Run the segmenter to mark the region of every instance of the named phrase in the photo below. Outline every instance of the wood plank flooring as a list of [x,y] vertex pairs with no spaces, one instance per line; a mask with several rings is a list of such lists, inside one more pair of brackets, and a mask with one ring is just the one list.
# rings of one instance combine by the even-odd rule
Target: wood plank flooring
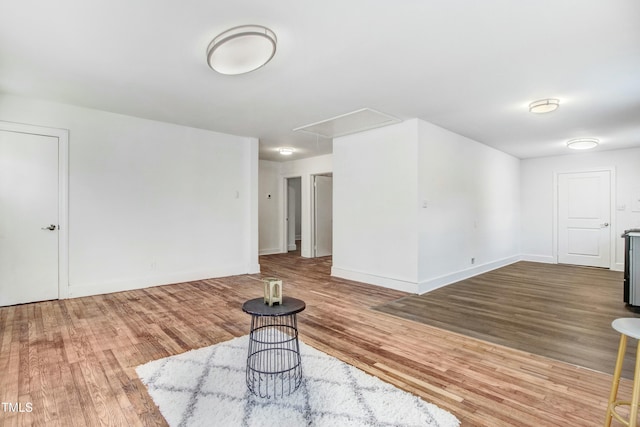
[[[262,283],[254,276],[245,275],[157,287],[105,295],[0,308],[0,401],[34,405],[32,412],[15,413],[0,409],[0,426],[44,425],[49,426],[160,426],[167,425],[134,372],[135,367],[148,361],[221,342],[249,332],[249,317],[241,311],[243,301],[262,295]],[[288,254],[261,257],[262,277],[275,276],[283,278],[285,294],[305,300],[308,308],[298,316],[301,339],[311,345],[415,394],[455,414],[465,426],[596,426],[602,424],[612,375],[590,370],[397,317],[370,309],[407,295],[400,292],[330,277],[330,258],[304,259]],[[623,380],[622,391],[630,393],[629,380]]]
[[[492,342],[607,373],[613,373],[620,336],[611,327],[611,322],[618,317],[640,317],[623,303],[623,273],[609,270],[575,266],[520,262],[436,290],[423,295],[411,295],[375,308],[380,311]],[[628,378],[633,378],[634,345],[629,345],[623,375]]]

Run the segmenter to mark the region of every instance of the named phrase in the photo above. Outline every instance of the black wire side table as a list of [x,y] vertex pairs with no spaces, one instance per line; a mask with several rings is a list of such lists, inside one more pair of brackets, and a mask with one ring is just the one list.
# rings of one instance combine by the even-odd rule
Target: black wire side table
[[246,381],[248,389],[255,395],[262,398],[281,398],[289,395],[298,389],[302,380],[302,371],[296,314],[304,310],[306,306],[304,302],[298,299],[283,296],[282,304],[270,306],[264,303],[264,298],[257,298],[245,302],[242,307],[243,311],[251,315],[251,323],[246,370]]

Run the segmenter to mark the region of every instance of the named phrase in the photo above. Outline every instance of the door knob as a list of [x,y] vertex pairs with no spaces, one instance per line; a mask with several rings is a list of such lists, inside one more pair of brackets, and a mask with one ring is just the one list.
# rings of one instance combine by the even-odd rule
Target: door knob
[[601,227],[605,228],[609,226],[609,223],[605,223],[601,224]]
[[43,230],[47,230],[54,231],[56,229],[56,225],[52,224],[50,226],[46,227],[42,227],[41,229]]

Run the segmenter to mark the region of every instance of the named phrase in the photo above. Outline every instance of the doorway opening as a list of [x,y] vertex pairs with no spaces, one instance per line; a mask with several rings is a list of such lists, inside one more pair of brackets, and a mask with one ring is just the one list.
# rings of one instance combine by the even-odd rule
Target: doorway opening
[[285,240],[286,252],[292,252],[300,255],[301,251],[302,236],[301,227],[302,210],[301,181],[301,177],[292,177],[286,178],[285,213]]
[[313,175],[312,186],[313,191],[312,204],[312,256],[317,257],[332,256],[333,226],[333,202],[333,177],[332,173],[323,174]]

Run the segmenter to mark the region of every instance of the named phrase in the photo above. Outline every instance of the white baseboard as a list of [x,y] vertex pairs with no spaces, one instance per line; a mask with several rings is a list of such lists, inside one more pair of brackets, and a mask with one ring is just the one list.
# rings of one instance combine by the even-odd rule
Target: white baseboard
[[332,276],[385,287],[388,288],[415,294],[422,294],[453,283],[512,264],[520,260],[519,255],[506,258],[470,268],[417,283],[406,280],[375,275],[358,271],[340,268],[333,266],[331,272]]
[[[416,283],[410,281],[374,275],[358,271],[332,267],[332,275],[338,277],[361,282],[385,287],[406,292],[418,294],[423,294],[453,283],[454,283],[521,261],[526,261],[551,264],[556,264],[555,258],[551,256],[532,255],[527,254],[523,255],[517,255],[494,261],[434,278],[429,279]],[[617,263],[610,268],[615,271],[624,271],[624,264]]]
[[521,260],[519,256],[513,256],[476,266],[474,267],[420,282],[418,285],[418,291],[417,293],[422,294],[459,281],[509,265]]
[[[542,263],[553,264],[557,264],[556,258],[552,256],[537,255],[527,254],[523,254],[519,256],[521,261],[526,261]],[[611,265],[610,270],[615,271],[624,271],[624,263],[617,262]]]
[[411,293],[417,293],[418,289],[418,284],[410,281],[380,276],[333,266],[331,270],[331,275],[337,277],[369,284],[381,286],[388,288]]
[[68,290],[68,297],[71,298],[96,295],[132,290],[164,285],[214,278],[245,274],[251,274],[259,272],[259,265],[257,264],[250,269],[253,271],[247,271],[247,265],[242,265],[223,267],[216,269],[185,272],[178,272],[133,278],[110,280],[102,282],[89,283],[78,285],[69,285]]
[[279,248],[273,248],[271,249],[263,249],[259,250],[259,254],[260,256],[265,255],[278,254],[284,252]]
[[539,263],[556,264],[557,262],[554,256],[541,255],[525,254],[524,254],[520,254],[520,260],[523,261],[537,262]]
[[293,244],[289,244],[288,247],[288,251],[295,251],[297,249],[297,245],[295,243]]

